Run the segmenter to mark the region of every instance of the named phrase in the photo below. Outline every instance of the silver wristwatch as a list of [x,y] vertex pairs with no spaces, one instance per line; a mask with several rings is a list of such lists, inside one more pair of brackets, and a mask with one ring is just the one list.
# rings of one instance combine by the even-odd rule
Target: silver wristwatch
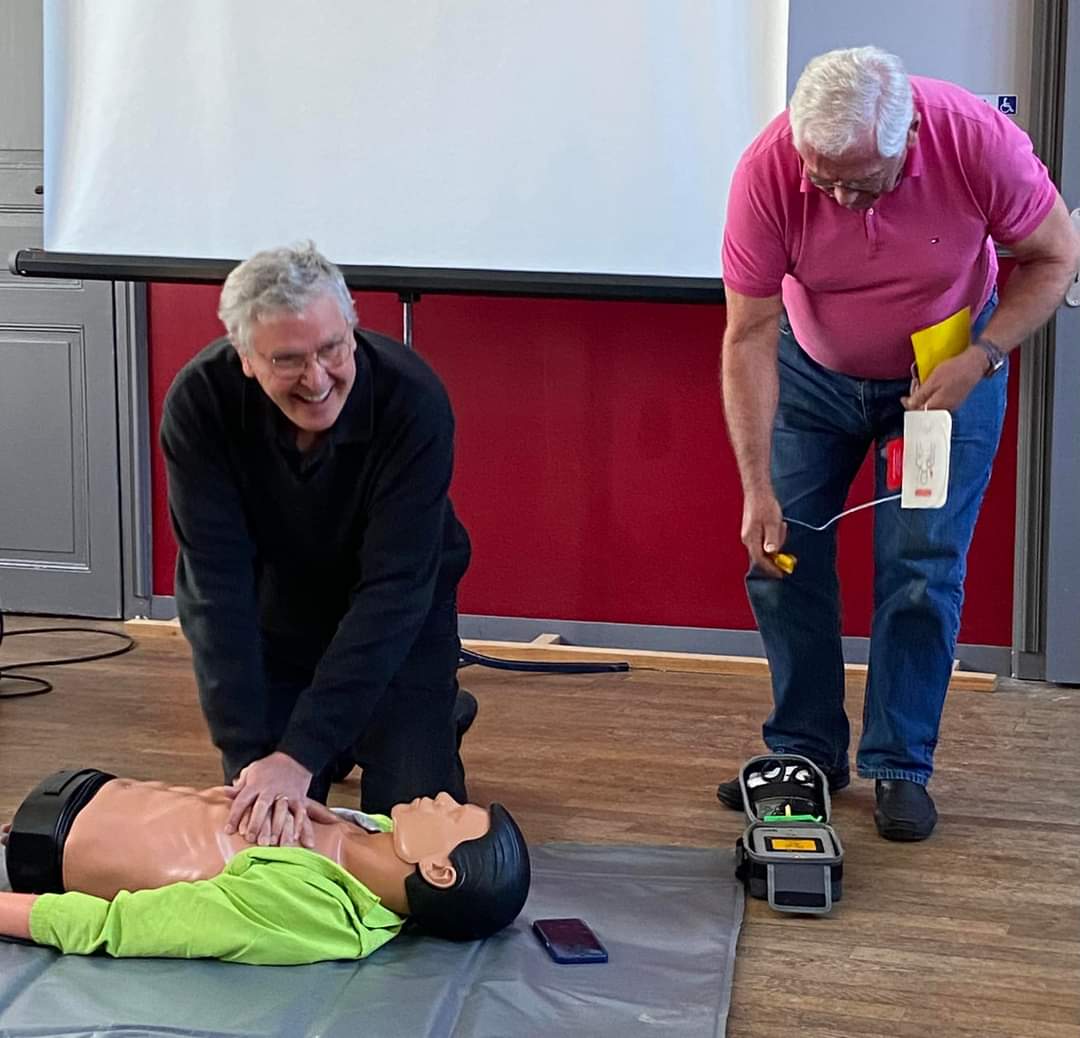
[[987,367],[983,377],[991,377],[1004,366],[1006,358],[1005,352],[991,340],[979,337],[972,345],[980,349],[987,355]]

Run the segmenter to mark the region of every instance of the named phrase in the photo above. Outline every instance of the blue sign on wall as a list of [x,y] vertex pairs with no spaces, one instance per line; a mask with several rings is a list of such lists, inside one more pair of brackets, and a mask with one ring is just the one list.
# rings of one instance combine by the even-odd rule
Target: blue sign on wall
[[1018,113],[1018,95],[1014,94],[977,94],[979,98],[1003,114],[1013,117],[1016,117]]

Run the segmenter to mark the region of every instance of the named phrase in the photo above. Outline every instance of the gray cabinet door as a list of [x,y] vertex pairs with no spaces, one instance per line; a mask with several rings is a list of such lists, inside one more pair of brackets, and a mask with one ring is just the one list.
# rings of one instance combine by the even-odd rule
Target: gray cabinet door
[[0,5],[0,96],[10,102],[0,106],[0,386],[0,605],[4,610],[119,617],[122,604],[116,368],[112,285],[108,283],[21,279],[7,272],[7,257],[18,248],[42,245],[42,196],[36,192],[42,183],[41,0],[4,0]]

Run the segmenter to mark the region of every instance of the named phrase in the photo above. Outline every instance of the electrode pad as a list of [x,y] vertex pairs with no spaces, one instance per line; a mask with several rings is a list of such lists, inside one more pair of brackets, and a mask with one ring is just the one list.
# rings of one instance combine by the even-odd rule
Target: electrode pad
[[903,467],[901,497],[901,508],[941,508],[947,501],[952,418],[947,410],[907,411],[904,416]]

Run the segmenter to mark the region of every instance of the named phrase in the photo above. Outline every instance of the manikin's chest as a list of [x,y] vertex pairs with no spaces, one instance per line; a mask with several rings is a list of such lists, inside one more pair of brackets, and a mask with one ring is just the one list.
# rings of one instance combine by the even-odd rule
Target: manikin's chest
[[[219,874],[231,858],[251,845],[241,834],[225,835],[224,829],[231,802],[224,794],[120,779],[107,783],[75,819],[64,848],[63,871],[65,890],[76,890],[109,899],[121,890],[155,889],[175,882],[204,880]],[[340,826],[316,825],[316,851],[340,864],[342,847]]]

